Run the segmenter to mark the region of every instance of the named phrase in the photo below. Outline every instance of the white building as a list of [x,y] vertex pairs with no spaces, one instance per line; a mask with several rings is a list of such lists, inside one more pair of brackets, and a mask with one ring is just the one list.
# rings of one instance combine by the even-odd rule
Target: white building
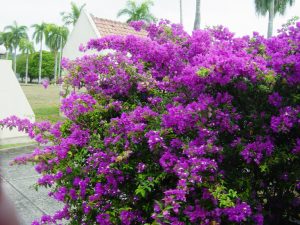
[[[9,60],[0,60],[0,120],[14,115],[20,118],[26,118],[34,122],[35,120],[35,116],[33,111],[19,83],[12,69],[12,62]],[[8,128],[2,129],[0,127],[0,145],[7,144],[23,143],[30,141],[29,137],[26,133],[20,132],[16,129],[9,130]]]
[[129,34],[133,34],[138,36],[145,37],[147,33],[144,31],[138,32],[128,25],[128,24],[110,20],[98,18],[88,13],[84,10],[81,14],[78,20],[68,38],[68,40],[63,50],[63,57],[67,58],[72,60],[82,56],[88,53],[83,53],[79,51],[79,47],[81,44],[85,45],[89,40],[99,38],[110,35],[120,35],[124,36]]

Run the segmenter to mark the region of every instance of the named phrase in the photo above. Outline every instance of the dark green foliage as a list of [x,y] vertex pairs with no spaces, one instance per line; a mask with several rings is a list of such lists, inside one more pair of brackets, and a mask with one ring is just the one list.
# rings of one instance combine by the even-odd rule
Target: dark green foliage
[[[51,80],[53,77],[54,60],[54,56],[51,52],[43,51],[42,71],[42,78],[48,78]],[[30,56],[29,71],[29,75],[30,73],[32,77],[37,78],[38,78],[39,60],[39,53],[37,52],[38,53],[34,53]]]
[[[52,80],[54,76],[54,57],[53,53],[47,51],[43,51],[42,72],[42,78],[47,78],[50,80]],[[39,66],[39,52],[37,52],[29,55],[29,65],[28,76],[31,83],[33,80],[38,78]],[[25,78],[26,62],[26,55],[19,55],[18,58],[17,72],[23,80],[24,76]]]

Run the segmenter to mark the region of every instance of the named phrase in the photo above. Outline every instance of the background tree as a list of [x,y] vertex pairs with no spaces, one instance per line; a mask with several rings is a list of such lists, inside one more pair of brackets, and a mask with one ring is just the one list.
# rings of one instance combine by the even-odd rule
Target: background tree
[[36,44],[40,43],[40,47],[39,54],[40,52],[39,59],[39,82],[38,80],[39,84],[41,82],[42,72],[42,63],[43,57],[42,55],[43,41],[46,35],[47,24],[46,23],[43,23],[39,24],[35,24],[31,26],[35,29],[33,35],[33,39],[35,39]]
[[0,32],[0,45],[3,45],[4,43],[3,36],[4,32]]
[[20,42],[20,49],[22,53],[26,55],[26,62],[25,81],[26,85],[28,81],[28,73],[29,59],[29,55],[33,53],[34,51],[34,46],[33,42],[32,42],[27,39],[22,39]]
[[17,56],[17,49],[19,46],[21,39],[27,38],[28,39],[27,31],[27,27],[25,26],[19,26],[16,21],[15,21],[13,25],[7,26],[5,27],[5,31],[6,31],[9,33],[7,34],[11,43],[11,47],[13,48],[14,54],[14,71],[16,74]]
[[136,21],[140,20],[144,21],[148,23],[154,22],[156,19],[152,13],[150,11],[151,6],[153,6],[154,2],[150,0],[146,0],[140,4],[138,4],[133,0],[129,0],[128,2],[127,0],[126,8],[122,9],[118,12],[117,17],[124,16],[124,15],[128,17],[129,17],[126,22]]
[[65,45],[68,37],[69,31],[67,27],[61,26],[60,28],[59,26],[60,42],[59,41],[60,47],[59,59],[58,70],[58,77],[61,77],[61,66],[62,54],[63,48]]
[[55,60],[54,67],[54,71],[53,69],[55,83],[56,83],[58,59],[58,53],[60,49],[60,42],[61,38],[60,36],[59,27],[58,26],[54,24],[50,24],[47,29],[48,34],[47,37],[46,44],[54,55],[54,62]]
[[295,0],[255,0],[255,4],[256,12],[258,15],[262,15],[265,16],[268,12],[269,17],[268,22],[268,32],[267,34],[268,38],[272,36],[273,32],[273,24],[274,18],[278,13],[282,15],[284,14],[288,5],[291,6],[295,3]]
[[83,9],[86,5],[87,4],[80,5],[82,6],[78,6],[73,2],[71,2],[71,12],[62,12],[61,14],[63,22],[64,20],[65,25],[75,25]]
[[[43,51],[42,71],[42,78],[47,78],[51,81],[54,77],[53,75],[54,61],[54,56],[52,52],[47,51]],[[34,81],[32,80],[38,78],[39,66],[39,54],[40,53],[36,52],[32,54],[31,53],[29,60],[29,73],[28,71],[30,82]]]
[[[56,84],[57,78],[57,74],[61,75],[60,74],[60,68],[58,72],[58,65],[60,65],[61,55],[62,49],[65,44],[67,40],[68,34],[68,29],[65,27],[61,27],[54,24],[52,24],[48,26],[48,33],[46,43],[47,45],[53,53],[55,61],[54,66],[54,79]],[[61,52],[60,53],[60,54],[57,53]]]
[[201,17],[201,9],[200,4],[201,6],[201,0],[196,0],[196,10],[195,15],[194,26],[194,30],[199,29],[200,29]]
[[9,54],[12,50],[12,42],[11,33],[7,32],[1,32],[0,35],[0,44],[4,45],[6,49],[6,59],[8,59],[8,56]]
[[[17,57],[17,62],[18,60],[17,67],[17,74],[18,72],[20,79],[21,77],[21,82],[24,82],[24,80],[26,76],[26,55],[24,54],[19,54]],[[28,73],[28,77],[29,83],[31,78],[30,71],[30,69]],[[29,66],[27,67],[30,67],[31,55],[29,55]]]

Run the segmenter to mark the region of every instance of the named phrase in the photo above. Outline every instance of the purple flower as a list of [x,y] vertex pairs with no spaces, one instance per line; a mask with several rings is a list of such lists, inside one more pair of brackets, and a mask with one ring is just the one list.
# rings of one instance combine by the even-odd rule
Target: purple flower
[[270,139],[268,139],[265,141],[261,140],[261,138],[258,138],[258,140],[254,142],[247,144],[243,150],[242,149],[241,154],[244,159],[247,163],[254,162],[257,164],[260,164],[264,157],[270,157],[274,149],[274,145]]
[[264,218],[262,214],[257,214],[253,216],[253,218],[256,224],[259,225],[263,225],[264,223]]
[[144,22],[140,20],[141,21],[134,21],[130,22],[130,26],[131,26],[137,31],[141,31],[141,30],[145,24]]
[[138,173],[142,173],[146,168],[146,165],[143,163],[139,163],[137,167]]
[[132,211],[124,210],[122,212],[121,210],[120,217],[121,221],[123,225],[130,225],[134,223],[138,223],[140,224],[144,222],[144,221],[140,215],[140,213],[136,211]]
[[246,220],[252,213],[252,211],[249,205],[244,202],[243,202],[233,206],[235,207],[226,208],[223,210],[226,215],[228,216],[228,220],[232,222],[236,222],[240,223]]
[[71,95],[66,98],[62,100],[62,104],[61,109],[66,116],[71,119],[74,120],[79,116],[90,111],[93,111],[94,108],[93,108],[96,103],[96,100],[91,96],[90,95],[81,93],[82,94],[77,94],[74,92],[72,92]]
[[274,132],[278,133],[280,132],[285,133],[289,132],[292,127],[294,126],[297,121],[297,114],[300,111],[291,107],[287,107],[280,110],[280,115],[276,117],[277,116],[273,116],[271,119],[271,127]]
[[276,107],[280,107],[282,103],[282,98],[279,94],[278,92],[274,92],[273,94],[269,95],[269,96],[268,100],[270,104]]
[[60,187],[53,195],[56,200],[61,201],[63,202],[67,193],[67,188],[65,187]]
[[161,157],[159,161],[160,165],[164,168],[165,171],[170,172],[174,169],[173,168],[177,162],[177,157],[169,152],[165,152]]
[[184,211],[184,212],[188,217],[191,222],[196,223],[204,220],[206,217],[208,213],[206,210],[199,205],[192,206],[190,205],[189,207],[188,205]]
[[96,220],[97,224],[102,225],[109,225],[111,224],[110,220],[110,216],[108,214],[104,213],[101,213],[96,216]]
[[42,81],[42,85],[46,90],[48,88],[49,84],[49,80],[45,79],[43,80]]
[[159,146],[163,146],[164,144],[163,138],[160,135],[158,131],[150,131],[146,133],[145,137],[148,138],[148,143],[150,150],[153,150]]

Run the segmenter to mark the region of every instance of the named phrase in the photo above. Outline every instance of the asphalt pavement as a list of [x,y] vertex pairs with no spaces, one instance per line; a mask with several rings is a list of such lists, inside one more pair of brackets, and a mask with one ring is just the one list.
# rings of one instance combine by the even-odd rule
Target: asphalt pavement
[[53,214],[63,207],[58,202],[48,196],[49,189],[43,188],[39,188],[37,192],[34,187],[33,187],[40,175],[35,171],[33,165],[16,165],[10,166],[9,164],[17,155],[27,154],[31,152],[35,146],[33,145],[24,147],[0,150],[0,156],[1,174],[2,184],[5,192],[8,197],[14,205],[16,209],[21,225],[29,225],[35,220],[40,218],[44,214]]

